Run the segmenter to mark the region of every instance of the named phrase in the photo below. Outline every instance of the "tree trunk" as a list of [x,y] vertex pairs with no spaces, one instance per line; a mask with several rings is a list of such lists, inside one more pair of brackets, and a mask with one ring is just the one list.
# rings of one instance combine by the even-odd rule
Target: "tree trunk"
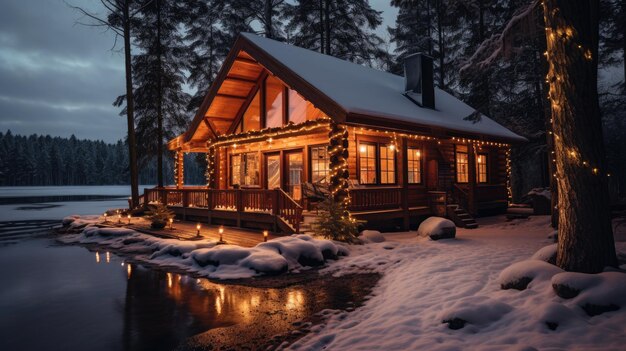
[[325,52],[327,55],[331,55],[331,48],[330,21],[331,1],[329,0],[325,0],[324,15],[324,19],[323,23],[324,23],[325,43],[326,49],[325,47]]
[[319,25],[320,45],[320,53],[324,53],[325,46],[324,41],[325,43],[324,34],[324,0],[319,0]]
[[157,45],[157,109],[157,182],[158,187],[163,187],[164,183],[163,178],[163,123],[162,104],[163,100],[162,77],[163,72],[162,67],[161,29],[161,13],[160,0],[157,0],[156,4],[157,8],[157,31],[156,35]]
[[265,0],[264,7],[264,16],[265,36],[268,38],[273,38],[274,36],[272,30],[272,0]]
[[550,84],[550,92],[555,149],[559,202],[559,217],[557,265],[566,270],[590,273],[600,272],[607,266],[617,266],[617,262],[610,218],[607,173],[597,90],[597,74],[599,2],[582,0],[545,0],[543,4],[546,27],[547,55],[549,66],[548,80]]
[[445,66],[444,68],[445,60],[445,52],[443,34],[443,26],[442,24],[444,16],[442,8],[442,0],[437,0],[437,14],[438,36],[439,60],[439,89],[445,89]]
[[123,22],[125,67],[126,83],[126,101],[127,123],[127,137],[129,156],[129,163],[131,191],[131,204],[133,208],[137,207],[139,203],[138,176],[137,156],[136,151],[136,141],[134,119],[134,102],[132,76],[132,66],[130,28],[130,13],[129,15],[130,0],[126,0],[123,4]]
[[432,36],[431,29],[432,31],[431,14],[431,5],[430,0],[426,0],[427,21],[427,45],[428,55],[432,57],[432,51],[433,47],[432,42]]
[[[556,229],[558,226],[558,189],[555,175],[556,169],[556,165],[553,134],[549,133],[552,131],[552,118],[551,107],[547,98],[549,90],[549,85],[544,78],[548,73],[548,63],[546,58],[543,54],[546,50],[546,42],[544,36],[538,35],[536,41],[536,60],[539,64],[535,65],[535,84],[537,100],[544,113],[544,119],[546,134],[546,147],[547,159],[548,181],[551,197],[551,226]],[[544,22],[539,20],[541,26],[545,27]]]

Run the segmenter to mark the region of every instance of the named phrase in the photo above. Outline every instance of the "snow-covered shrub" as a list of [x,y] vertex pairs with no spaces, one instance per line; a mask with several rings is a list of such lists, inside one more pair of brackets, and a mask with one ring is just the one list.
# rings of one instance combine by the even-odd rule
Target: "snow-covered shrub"
[[532,281],[539,280],[547,281],[553,276],[558,273],[563,272],[563,270],[542,260],[532,259],[517,262],[504,269],[500,274],[498,280],[502,289],[508,289],[525,290]]
[[510,312],[513,308],[509,305],[483,296],[474,296],[459,300],[453,303],[451,307],[446,309],[439,315],[442,322],[448,324],[450,329],[461,329],[467,324],[471,324],[477,327],[486,326],[500,319],[506,314]]
[[433,217],[428,218],[422,222],[418,228],[417,233],[418,236],[429,237],[433,240],[445,239],[450,238],[454,238],[456,233],[456,228],[455,224],[451,221],[447,219],[440,217]]
[[597,274],[592,274],[569,272],[564,272],[553,276],[551,281],[553,289],[558,296],[568,299],[573,299],[573,302],[579,306],[590,316],[594,316],[605,312],[614,311],[626,306],[626,274],[621,272],[605,272]]
[[378,231],[374,230],[366,230],[362,231],[359,237],[361,240],[367,243],[380,243],[385,241],[385,237]]
[[557,244],[553,244],[544,247],[537,251],[531,258],[531,259],[544,261],[554,265],[555,263],[556,265],[557,248]]

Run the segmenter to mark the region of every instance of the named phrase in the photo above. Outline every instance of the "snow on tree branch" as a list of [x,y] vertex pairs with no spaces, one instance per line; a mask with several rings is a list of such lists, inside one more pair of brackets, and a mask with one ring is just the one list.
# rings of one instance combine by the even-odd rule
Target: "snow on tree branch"
[[540,0],[532,0],[527,6],[520,8],[500,33],[493,34],[490,38],[484,40],[471,57],[464,62],[460,69],[460,73],[463,74],[468,70],[474,68],[481,70],[490,65],[502,54],[506,52],[514,35],[517,33],[519,28],[524,24],[528,22],[537,6],[540,4]]

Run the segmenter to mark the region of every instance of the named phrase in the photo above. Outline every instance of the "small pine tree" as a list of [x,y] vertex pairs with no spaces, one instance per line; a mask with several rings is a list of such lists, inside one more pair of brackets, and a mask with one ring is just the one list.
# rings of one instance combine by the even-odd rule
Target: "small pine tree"
[[169,209],[164,205],[159,203],[151,207],[150,211],[147,214],[147,219],[151,221],[151,227],[157,229],[161,229],[165,227],[167,222],[175,216],[174,212]]
[[317,206],[321,213],[313,224],[313,229],[325,238],[335,240],[351,243],[358,243],[358,227],[363,221],[357,221],[344,214],[348,212],[347,211],[343,203],[328,199]]

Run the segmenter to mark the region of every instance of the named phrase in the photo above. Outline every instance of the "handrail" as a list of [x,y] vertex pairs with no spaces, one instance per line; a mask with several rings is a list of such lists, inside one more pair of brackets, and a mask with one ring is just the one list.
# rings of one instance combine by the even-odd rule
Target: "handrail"
[[278,211],[278,215],[283,218],[292,225],[297,233],[299,233],[299,227],[302,220],[302,206],[296,202],[293,198],[282,189],[279,188],[274,190],[278,193],[278,205],[277,207]]
[[349,209],[353,211],[362,211],[383,210],[396,209],[401,208],[402,196],[402,187],[369,187],[367,188],[353,188],[349,190],[350,195],[352,200]]

